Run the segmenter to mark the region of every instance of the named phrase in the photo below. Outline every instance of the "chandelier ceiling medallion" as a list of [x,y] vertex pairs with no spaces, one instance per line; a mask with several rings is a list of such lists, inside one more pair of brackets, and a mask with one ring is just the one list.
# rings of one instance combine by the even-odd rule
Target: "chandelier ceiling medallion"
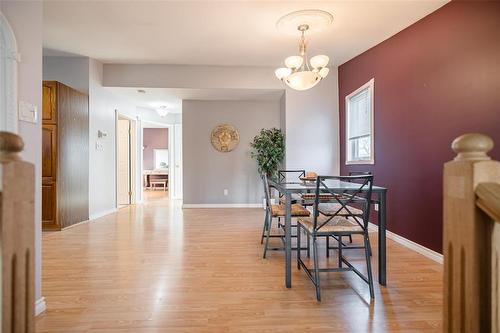
[[312,88],[328,75],[329,69],[327,66],[329,62],[329,57],[325,55],[316,55],[309,59],[307,53],[307,45],[305,35],[306,32],[315,32],[322,31],[332,23],[333,17],[330,13],[320,10],[301,10],[289,14],[282,17],[277,23],[278,30],[287,33],[300,33],[299,50],[299,55],[295,55],[287,57],[284,62],[286,67],[278,68],[275,72],[276,77],[295,90],[306,90]]

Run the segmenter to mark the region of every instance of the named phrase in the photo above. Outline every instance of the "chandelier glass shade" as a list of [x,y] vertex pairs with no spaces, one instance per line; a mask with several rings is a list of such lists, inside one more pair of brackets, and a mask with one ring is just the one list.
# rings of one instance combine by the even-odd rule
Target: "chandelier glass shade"
[[157,114],[161,117],[166,117],[169,113],[169,111],[166,106],[162,105],[160,107],[156,109]]
[[287,57],[284,62],[285,66],[286,67],[278,68],[275,72],[276,77],[293,89],[298,90],[306,90],[312,88],[328,75],[329,71],[327,66],[329,62],[329,57],[325,55],[317,55],[309,59],[307,58],[306,48],[305,33],[310,27],[305,24],[299,26],[298,29],[301,33],[301,37],[299,45],[299,55],[291,56]]

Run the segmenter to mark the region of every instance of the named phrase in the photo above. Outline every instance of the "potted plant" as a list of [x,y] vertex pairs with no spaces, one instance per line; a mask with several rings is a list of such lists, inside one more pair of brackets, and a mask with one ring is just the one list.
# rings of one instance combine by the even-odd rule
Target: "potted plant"
[[257,161],[258,169],[259,173],[264,173],[269,177],[275,176],[279,167],[283,160],[285,155],[285,144],[284,135],[280,129],[274,128],[269,129],[261,129],[259,135],[255,136],[250,145],[253,149],[251,152],[251,157]]
[[[251,152],[251,157],[256,159],[259,173],[264,173],[269,177],[275,176],[285,156],[285,144],[284,135],[280,129],[274,128],[269,129],[261,129],[259,135],[255,136],[250,145],[253,148]],[[271,204],[274,204],[274,199],[271,199]],[[264,208],[266,204],[264,197]]]

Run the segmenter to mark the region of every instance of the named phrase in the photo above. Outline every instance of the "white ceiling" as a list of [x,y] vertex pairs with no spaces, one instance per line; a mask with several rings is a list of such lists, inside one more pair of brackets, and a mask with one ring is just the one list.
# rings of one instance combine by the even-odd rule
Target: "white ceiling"
[[149,63],[215,65],[279,66],[285,57],[297,52],[297,38],[279,33],[274,25],[280,17],[295,10],[316,8],[328,11],[334,15],[333,25],[326,31],[310,36],[310,55],[321,53],[330,56],[335,65],[339,65],[391,36],[440,7],[448,1],[440,0],[414,1],[324,1],[320,2],[302,1],[202,1],[50,1],[44,2],[44,48],[87,56],[109,63]]
[[[158,88],[138,88],[116,87],[108,87],[107,89],[126,98],[136,106],[153,110],[164,104],[171,113],[180,113],[182,110],[182,100],[260,100],[264,101],[279,100],[285,90],[258,89],[184,89]],[[138,93],[139,89],[144,90],[146,93]]]

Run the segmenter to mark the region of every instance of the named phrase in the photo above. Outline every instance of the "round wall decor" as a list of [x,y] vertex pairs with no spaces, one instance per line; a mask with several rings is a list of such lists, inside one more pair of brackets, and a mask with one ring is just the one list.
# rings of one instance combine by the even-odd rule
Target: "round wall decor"
[[212,130],[211,135],[211,141],[212,145],[217,151],[224,152],[229,152],[235,149],[239,142],[239,134],[237,130],[231,125],[227,124],[222,124],[217,126]]

